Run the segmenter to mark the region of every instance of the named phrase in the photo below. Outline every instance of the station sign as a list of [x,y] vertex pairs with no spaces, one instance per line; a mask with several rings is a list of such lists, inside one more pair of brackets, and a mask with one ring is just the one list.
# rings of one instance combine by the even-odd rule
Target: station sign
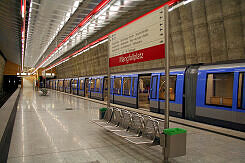
[[109,35],[109,66],[111,67],[129,64],[148,61],[153,60],[160,59],[165,57],[164,53],[165,49],[165,38],[164,34],[165,30],[164,23],[165,25],[164,10],[167,9],[164,6],[152,11],[121,28]]

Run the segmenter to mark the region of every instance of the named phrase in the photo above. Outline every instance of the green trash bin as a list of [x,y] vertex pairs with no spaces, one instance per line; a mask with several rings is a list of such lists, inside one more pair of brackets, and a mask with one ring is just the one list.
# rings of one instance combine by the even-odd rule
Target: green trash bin
[[99,119],[104,119],[105,113],[107,109],[108,108],[100,108],[99,111]]
[[167,148],[167,155],[169,158],[182,156],[186,155],[186,135],[187,131],[185,129],[179,128],[171,128],[167,129],[164,129],[162,134],[160,136],[160,144],[163,148],[163,155],[164,153],[164,148]]

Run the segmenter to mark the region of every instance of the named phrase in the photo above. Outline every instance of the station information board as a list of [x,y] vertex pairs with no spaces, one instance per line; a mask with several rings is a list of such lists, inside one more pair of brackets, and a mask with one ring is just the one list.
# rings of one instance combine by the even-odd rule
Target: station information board
[[163,6],[139,18],[109,35],[109,63],[110,67],[118,66],[122,65],[135,63],[142,62],[164,58],[165,45],[164,26],[165,22],[164,13],[164,9],[167,9]]

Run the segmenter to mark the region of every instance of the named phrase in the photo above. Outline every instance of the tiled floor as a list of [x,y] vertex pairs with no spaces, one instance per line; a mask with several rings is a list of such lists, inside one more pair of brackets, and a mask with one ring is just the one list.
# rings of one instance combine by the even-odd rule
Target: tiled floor
[[[104,105],[63,94],[55,91],[50,91],[48,96],[41,96],[30,88],[24,88],[21,94],[10,148],[8,162],[22,163],[23,162],[34,163],[73,162],[137,162],[162,162],[161,148],[157,146],[134,145],[94,124],[89,120],[98,119],[98,109]],[[232,162],[245,162],[245,141],[240,140],[189,127],[171,123],[170,127],[179,127],[187,129],[188,133],[187,140],[187,155],[179,158],[171,159],[170,162],[183,162],[187,163],[192,162],[213,162],[217,163]],[[71,108],[74,110],[65,110]]]

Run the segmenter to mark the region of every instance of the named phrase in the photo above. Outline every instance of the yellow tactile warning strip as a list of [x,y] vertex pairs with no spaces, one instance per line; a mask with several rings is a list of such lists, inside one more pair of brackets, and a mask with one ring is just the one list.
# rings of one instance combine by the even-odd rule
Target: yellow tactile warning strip
[[[220,134],[229,136],[240,139],[245,140],[245,133],[243,132],[238,131],[230,129],[220,127],[206,124],[192,121],[174,117],[170,116],[170,122],[171,122],[177,123],[201,129]],[[148,115],[156,118],[163,119],[165,118],[164,115],[147,111],[128,107],[111,103],[111,106],[136,112],[146,115]],[[93,99],[76,95],[58,91],[58,92],[62,93],[76,97],[83,99],[102,104],[107,105],[107,102]]]

